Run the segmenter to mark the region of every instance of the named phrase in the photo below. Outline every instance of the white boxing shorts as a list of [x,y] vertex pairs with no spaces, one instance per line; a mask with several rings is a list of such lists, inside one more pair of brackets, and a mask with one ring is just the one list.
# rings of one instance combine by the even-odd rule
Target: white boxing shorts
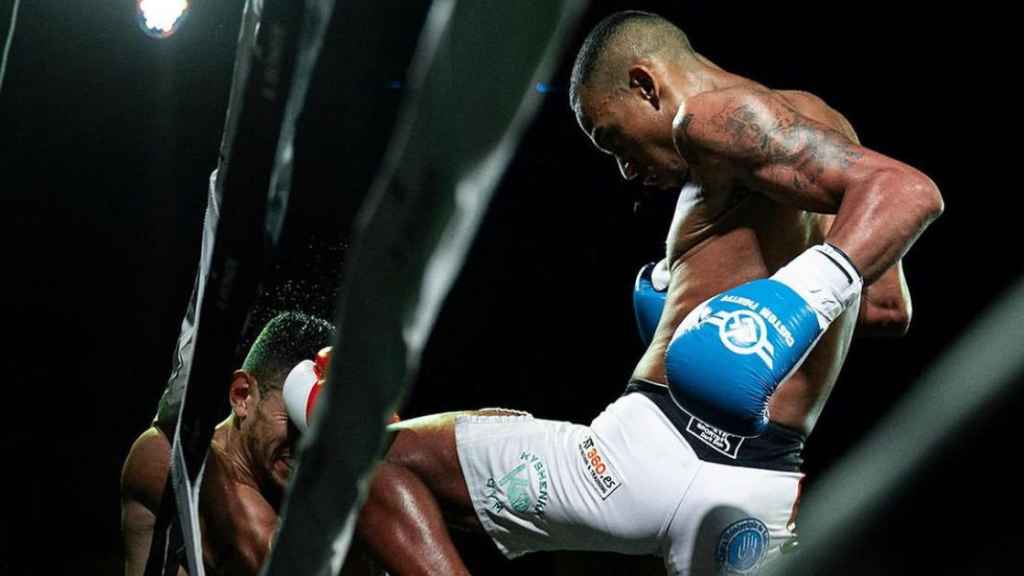
[[460,463],[478,518],[499,549],[509,558],[540,550],[589,550],[660,556],[670,574],[751,574],[796,539],[791,525],[803,475],[798,471],[775,470],[710,462],[699,458],[689,442],[652,400],[640,393],[629,393],[612,403],[588,426],[533,418],[529,415],[494,416],[463,415],[456,418],[456,439]]

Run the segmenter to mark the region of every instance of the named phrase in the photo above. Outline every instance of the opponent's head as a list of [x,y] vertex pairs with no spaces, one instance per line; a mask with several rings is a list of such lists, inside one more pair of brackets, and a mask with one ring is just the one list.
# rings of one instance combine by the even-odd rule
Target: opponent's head
[[581,127],[599,149],[615,156],[621,173],[627,180],[638,178],[646,185],[662,188],[679,187],[685,181],[687,166],[676,150],[672,137],[672,122],[680,101],[680,84],[687,76],[687,70],[698,62],[687,37],[678,27],[660,16],[645,12],[627,11],[614,14],[599,22],[586,38],[576,58],[570,83],[570,104]]
[[281,392],[284,381],[292,367],[302,360],[315,357],[320,349],[333,343],[334,327],[326,321],[297,312],[289,312],[274,317],[263,329],[251,347],[241,369],[235,372],[229,394],[234,422],[258,482],[271,485],[281,489],[285,487],[293,465],[294,445],[298,435],[290,423]]

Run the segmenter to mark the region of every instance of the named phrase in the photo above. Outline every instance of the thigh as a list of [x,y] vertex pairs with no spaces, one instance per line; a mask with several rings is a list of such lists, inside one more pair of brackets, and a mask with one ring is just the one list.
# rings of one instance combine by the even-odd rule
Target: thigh
[[778,556],[787,544],[796,538],[791,526],[802,474],[710,464],[705,464],[672,521],[669,531],[671,545],[665,559],[670,574],[756,573],[761,566]]
[[387,429],[394,435],[384,460],[390,463],[398,465],[412,472],[427,486],[438,501],[447,519],[454,524],[470,528],[480,527],[463,474],[458,455],[455,431],[455,422],[458,417],[466,415],[489,416],[521,415],[526,413],[511,410],[495,409],[443,413],[406,420],[390,425]]

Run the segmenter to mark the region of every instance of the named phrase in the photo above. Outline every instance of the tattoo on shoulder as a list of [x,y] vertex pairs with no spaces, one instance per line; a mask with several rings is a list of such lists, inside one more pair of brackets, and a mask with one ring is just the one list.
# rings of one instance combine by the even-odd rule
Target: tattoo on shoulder
[[685,113],[683,118],[680,122],[680,128],[684,134],[686,134],[692,122],[693,118],[693,113]]
[[679,122],[678,127],[679,132],[685,137],[681,140],[676,140],[676,144],[680,152],[685,155],[687,160],[691,166],[697,166],[701,164],[699,156],[692,154],[687,154],[682,150],[686,145],[686,140],[689,136],[689,130],[694,117],[693,113],[686,112]]
[[801,189],[807,184],[813,184],[827,170],[845,170],[863,155],[851,141],[840,134],[814,122],[788,107],[769,103],[765,109],[742,103],[727,108],[713,117],[709,127],[723,135],[732,150],[756,164],[792,168],[796,170],[791,184]]

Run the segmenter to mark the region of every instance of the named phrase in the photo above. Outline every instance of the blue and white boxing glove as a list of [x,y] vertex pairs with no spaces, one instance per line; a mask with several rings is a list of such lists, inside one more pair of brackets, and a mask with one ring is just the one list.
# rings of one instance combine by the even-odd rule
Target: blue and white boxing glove
[[762,433],[769,421],[768,402],[776,387],[798,368],[829,325],[848,307],[857,302],[864,281],[845,253],[830,245],[823,244],[808,249],[769,278],[753,281],[716,295],[693,310],[678,327],[666,352],[666,374],[670,392],[676,403],[701,420],[732,434],[750,437]]
[[670,273],[666,258],[656,263],[650,263],[641,268],[635,281],[633,297],[634,310],[639,334],[645,348],[650,345],[660,320],[665,303],[667,290],[670,278]]

